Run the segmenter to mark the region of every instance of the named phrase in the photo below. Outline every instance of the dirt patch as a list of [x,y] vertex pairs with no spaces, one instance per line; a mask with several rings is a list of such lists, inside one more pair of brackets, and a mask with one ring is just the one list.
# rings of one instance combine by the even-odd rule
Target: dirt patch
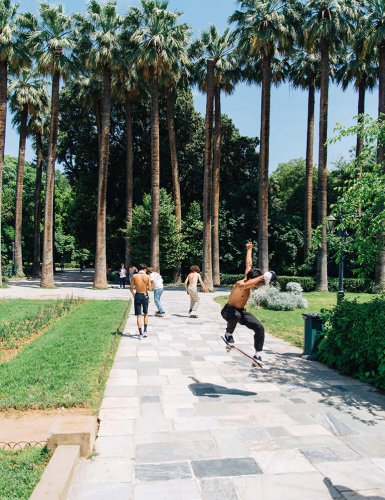
[[77,417],[93,415],[92,410],[85,408],[62,408],[58,409],[34,410],[18,411],[20,410],[10,410],[5,413],[0,412],[0,447],[5,447],[4,443],[20,443],[45,442],[50,434],[50,430],[53,424],[56,424],[61,421],[66,422],[71,421],[75,421]]

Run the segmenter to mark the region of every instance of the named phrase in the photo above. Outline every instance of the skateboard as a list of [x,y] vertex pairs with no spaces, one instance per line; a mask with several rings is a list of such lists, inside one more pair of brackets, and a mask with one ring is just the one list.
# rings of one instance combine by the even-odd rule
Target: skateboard
[[224,336],[221,336],[222,339],[225,343],[227,352],[229,352],[233,349],[234,349],[250,360],[255,368],[263,368],[263,365],[259,363],[251,356],[238,347],[227,342]]

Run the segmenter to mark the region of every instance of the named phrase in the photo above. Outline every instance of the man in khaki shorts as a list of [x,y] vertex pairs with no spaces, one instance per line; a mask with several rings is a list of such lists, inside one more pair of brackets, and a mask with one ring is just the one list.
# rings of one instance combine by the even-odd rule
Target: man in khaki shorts
[[200,274],[200,268],[196,265],[192,265],[190,268],[190,272],[185,281],[184,284],[187,293],[190,297],[190,307],[189,314],[190,318],[197,318],[197,309],[199,305],[200,299],[198,293],[198,280],[203,290],[205,290],[205,285],[201,278]]
[[[134,299],[134,308],[137,319],[137,323],[139,334],[139,339],[147,337],[148,315],[149,296],[148,293],[151,288],[151,282],[149,277],[146,272],[147,267],[145,264],[141,264],[139,273],[134,275],[130,284],[130,290]],[[144,318],[144,332],[142,332],[142,311]]]

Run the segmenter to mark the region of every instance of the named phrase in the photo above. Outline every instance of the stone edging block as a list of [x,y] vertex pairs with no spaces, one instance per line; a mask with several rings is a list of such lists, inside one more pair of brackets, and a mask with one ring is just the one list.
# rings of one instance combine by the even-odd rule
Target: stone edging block
[[98,427],[97,422],[97,418],[94,416],[78,416],[59,421],[52,426],[50,430],[50,435],[47,444],[49,450],[54,451],[59,445],[79,445],[80,449],[80,456],[85,457],[89,455],[93,450]]

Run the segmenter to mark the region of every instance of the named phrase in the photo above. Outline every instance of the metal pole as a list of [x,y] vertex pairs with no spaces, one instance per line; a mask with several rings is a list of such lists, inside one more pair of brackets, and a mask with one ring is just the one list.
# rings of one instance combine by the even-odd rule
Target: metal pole
[[344,277],[344,248],[345,232],[344,229],[341,233],[341,248],[339,262],[339,280],[337,297],[337,301],[343,300],[344,296],[344,285],[343,281]]

